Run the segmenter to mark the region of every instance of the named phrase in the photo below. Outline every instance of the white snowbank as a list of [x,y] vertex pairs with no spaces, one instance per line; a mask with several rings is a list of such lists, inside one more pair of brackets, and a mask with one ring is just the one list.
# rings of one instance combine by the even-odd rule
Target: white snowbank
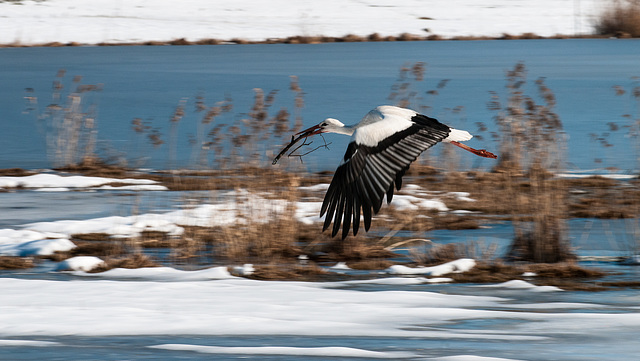
[[39,188],[33,189],[33,191],[40,192],[68,192],[73,190],[71,188],[61,187],[49,187],[47,188]]
[[357,280],[345,281],[340,284],[368,284],[391,285],[410,285],[430,283],[446,283],[454,281],[450,278],[444,278],[440,277],[436,278],[412,277],[408,278],[402,277],[391,277],[387,278],[380,278],[365,280]]
[[13,247],[17,245],[38,240],[47,239],[53,239],[66,238],[66,234],[55,232],[40,232],[26,229],[24,230],[4,229],[0,229],[0,254],[2,254],[5,247]]
[[[152,268],[145,270],[147,279],[156,278],[159,282],[138,279],[114,281],[118,272],[131,271],[127,276],[141,275],[141,270],[114,270],[101,274],[91,281],[64,281],[0,278],[0,311],[0,337],[74,335],[94,336],[103,335],[257,335],[341,336],[357,337],[362,336],[452,338],[483,340],[545,340],[538,334],[525,334],[512,330],[508,333],[495,332],[471,333],[458,329],[444,329],[432,326],[446,324],[454,320],[490,317],[525,318],[538,319],[538,315],[508,311],[489,311],[482,308],[497,308],[504,299],[494,297],[450,295],[429,292],[391,291],[362,292],[319,283],[262,281],[234,278],[201,281],[192,273]],[[164,282],[172,277],[181,282]]]
[[399,195],[394,195],[391,205],[398,210],[408,210],[415,211],[420,209],[431,210],[435,210],[441,212],[445,212],[449,210],[443,202],[439,200],[427,199],[419,198],[414,196],[406,195]]
[[62,344],[57,342],[47,341],[23,340],[17,340],[14,339],[10,340],[0,340],[0,347],[6,346],[31,347],[42,347],[61,346]]
[[309,1],[279,0],[265,1],[251,0],[237,0],[230,4],[204,0],[189,0],[180,2],[180,7],[170,0],[133,0],[125,1],[95,0],[88,2],[81,0],[59,0],[33,1],[25,0],[17,4],[8,1],[0,2],[0,43],[40,44],[50,42],[76,42],[92,44],[103,42],[134,42],[183,38],[194,40],[209,38],[260,40],[300,35],[344,36],[348,34],[367,35],[374,33],[385,35],[396,35],[407,33],[422,35],[435,34],[447,37],[475,35],[500,36],[504,33],[515,34],[530,32],[548,36],[558,34],[582,34],[592,32],[593,18],[603,6],[596,0],[582,0],[577,8],[574,0],[551,0],[529,1],[488,0],[480,2],[472,0],[402,0],[383,3],[371,0],[345,2],[341,0]]
[[351,268],[344,262],[339,262],[332,266],[331,265],[330,269],[335,270],[351,270]]
[[139,185],[117,186],[105,185],[95,188],[91,188],[98,190],[119,190],[142,191],[167,191],[168,189],[167,187],[160,185]]
[[242,266],[237,266],[233,267],[233,273],[234,275],[243,276],[248,276],[252,275],[255,271],[255,269],[252,264],[245,264]]
[[[66,238],[25,240],[19,236],[23,232],[11,230],[3,229],[0,230],[0,234],[6,234],[4,236],[0,236],[0,255],[25,257],[28,256],[45,256],[54,254],[57,251],[66,252],[76,247],[75,244]],[[6,236],[9,232],[18,235],[17,237]]]
[[88,272],[92,270],[100,265],[104,264],[103,260],[97,257],[89,256],[77,256],[65,260],[58,263],[55,271],[83,271]]
[[329,184],[327,183],[321,183],[311,186],[305,186],[297,187],[301,190],[309,191],[314,192],[324,192],[328,190]]
[[[144,190],[167,190],[165,186],[156,185],[156,181],[145,179],[123,179],[99,177],[81,176],[62,176],[55,174],[48,174],[44,173],[21,177],[7,176],[0,177],[0,187],[5,188],[40,188],[40,190],[61,191],[70,189],[87,188],[102,186],[111,183],[117,183],[135,185]],[[114,187],[110,186],[101,189],[126,189],[121,187]],[[137,189],[134,185],[129,189]]]
[[154,231],[165,232],[171,235],[179,235],[183,233],[184,229],[178,226],[168,218],[167,220],[168,215],[152,214],[143,214],[145,215],[123,217],[117,216],[103,217],[85,220],[67,220],[47,222],[38,222],[24,225],[23,227],[31,231],[39,232],[44,234],[56,232],[69,236],[73,234],[88,233],[104,233],[120,237],[133,237],[138,236],[144,231]]
[[226,267],[216,267],[195,271],[185,271],[167,267],[153,267],[149,268],[127,269],[122,268],[118,268],[99,273],[95,273],[75,272],[74,274],[78,276],[84,276],[98,278],[121,280],[132,280],[161,281],[165,282],[170,281],[202,281],[226,279],[231,279],[236,278],[229,273]]
[[[427,286],[402,290],[357,291],[352,284],[333,282],[328,284],[303,282],[257,281],[232,277],[222,268],[190,272],[159,268],[141,270],[112,270],[88,280],[65,281],[0,278],[0,337],[51,336],[73,335],[88,336],[123,335],[215,335],[223,336],[278,335],[349,337],[409,337],[447,340],[451,339],[498,342],[520,341],[553,343],[555,338],[570,334],[576,337],[596,337],[613,329],[632,336],[640,331],[640,312],[612,312],[609,308],[584,310],[584,304],[562,304],[563,309],[545,308],[545,302],[538,304],[545,312],[531,309],[531,305],[498,297],[448,294],[428,291]],[[488,328],[481,329],[448,326],[492,319],[511,322],[508,330]],[[230,352],[258,354],[269,350],[253,348],[244,350],[229,348]],[[303,347],[300,352],[348,352],[346,349],[316,349],[309,351]],[[279,349],[272,354],[284,354],[287,350]],[[217,273],[223,279],[209,280]]]
[[484,285],[479,287],[487,287],[502,288],[523,290],[527,290],[535,292],[547,292],[564,291],[558,287],[552,286],[538,286],[522,280],[512,280],[503,283],[490,285]]
[[417,267],[413,268],[401,265],[393,265],[387,269],[387,273],[394,274],[415,275],[419,274],[431,276],[440,276],[452,273],[458,273],[467,272],[475,266],[476,262],[472,259],[461,259],[453,261],[441,265],[429,267]]
[[280,355],[316,357],[347,357],[377,359],[392,359],[416,357],[412,353],[396,351],[392,352],[382,352],[359,349],[348,347],[275,347],[271,346],[253,347],[230,347],[210,346],[186,344],[162,344],[162,345],[147,346],[153,348],[169,350],[191,351],[210,354],[230,354],[253,355]]

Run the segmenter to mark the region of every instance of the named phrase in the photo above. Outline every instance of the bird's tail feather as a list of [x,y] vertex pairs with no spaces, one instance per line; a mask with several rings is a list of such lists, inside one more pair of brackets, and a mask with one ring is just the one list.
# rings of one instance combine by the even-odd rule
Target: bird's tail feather
[[471,139],[473,137],[469,132],[462,130],[451,128],[448,137],[442,140],[445,142],[459,141],[457,142],[463,141],[467,141]]

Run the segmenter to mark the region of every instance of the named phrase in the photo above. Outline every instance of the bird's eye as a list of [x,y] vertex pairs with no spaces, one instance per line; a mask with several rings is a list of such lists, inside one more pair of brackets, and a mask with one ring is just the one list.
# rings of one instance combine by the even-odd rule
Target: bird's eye
[[323,127],[327,126],[327,123],[322,123],[321,126]]

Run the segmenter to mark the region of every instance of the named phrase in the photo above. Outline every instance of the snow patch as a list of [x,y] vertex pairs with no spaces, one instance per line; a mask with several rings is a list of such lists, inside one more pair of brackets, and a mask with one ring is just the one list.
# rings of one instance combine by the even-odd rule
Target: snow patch
[[116,268],[100,273],[88,273],[81,271],[75,272],[74,275],[111,279],[130,280],[134,279],[138,280],[157,281],[202,281],[228,279],[236,278],[229,273],[226,267],[222,266],[195,271],[185,271],[167,267],[153,267],[133,269]]
[[387,278],[379,278],[367,280],[359,280],[345,281],[340,284],[367,284],[390,285],[412,285],[428,283],[446,283],[454,281],[450,278],[436,278],[414,277],[406,278],[408,277],[391,277]]
[[[219,3],[205,0],[191,0],[178,7],[170,0],[93,1],[89,4],[82,0],[58,0],[54,1],[24,1],[17,5],[10,1],[0,2],[0,14],[4,15],[0,27],[0,43],[37,44],[57,41],[64,43],[75,41],[80,43],[161,41],[183,38],[190,40],[213,38],[227,40],[235,38],[261,40],[301,35],[343,36],[349,34],[364,36],[377,32],[383,36],[406,33],[424,35],[434,34],[446,37],[457,36],[500,36],[505,33],[511,34],[534,33],[545,36],[592,33],[593,16],[599,12],[602,6],[599,0],[581,0],[578,13],[572,1],[543,0],[518,2],[517,6],[503,0],[489,0],[481,2],[473,0],[435,0],[427,1],[407,0],[390,2],[388,6],[376,6],[380,2],[362,1],[345,2],[341,0],[307,1],[274,0],[267,2],[252,0],[236,0],[232,6],[223,6]],[[429,15],[426,21],[421,15]]]
[[[54,254],[56,251],[65,252],[70,250],[76,247],[75,244],[66,238],[44,239],[40,239],[23,241],[19,236],[15,238],[13,237],[0,236],[0,255],[24,257],[29,256],[45,256]],[[0,233],[10,233],[8,232],[1,232],[4,231],[13,231],[11,230],[0,230]],[[17,235],[21,233],[20,231],[16,231]]]
[[168,350],[191,351],[210,354],[228,354],[251,355],[268,355],[318,357],[346,357],[376,359],[386,359],[409,358],[417,356],[411,353],[398,351],[390,352],[383,352],[366,350],[347,347],[275,347],[271,346],[255,347],[230,347],[210,346],[186,344],[162,344],[162,345],[147,346],[152,348]]
[[255,269],[252,264],[244,264],[243,266],[239,266],[233,267],[233,273],[234,275],[243,276],[248,276],[252,275],[255,271]]
[[102,190],[116,190],[139,191],[165,191],[170,190],[166,187],[161,185],[135,185],[119,186],[103,185],[103,186],[91,189]]
[[327,183],[321,183],[311,186],[302,186],[297,189],[314,192],[323,192],[325,191],[329,188],[329,184]]
[[437,277],[440,276],[452,273],[462,273],[471,270],[476,264],[475,260],[471,259],[461,259],[453,261],[441,265],[429,267],[417,267],[413,268],[401,265],[394,265],[388,268],[387,272],[391,274],[396,274],[415,275],[419,274]]
[[344,262],[339,262],[333,266],[330,267],[330,269],[335,270],[351,270],[351,268]]
[[156,181],[145,179],[124,179],[84,176],[62,176],[54,174],[50,174],[42,173],[23,177],[7,176],[0,177],[0,187],[7,188],[15,188],[19,187],[28,188],[48,188],[58,190],[72,188],[85,188],[96,187],[111,183],[119,183],[135,185],[147,185],[156,184]]
[[101,265],[105,263],[103,260],[97,257],[89,256],[76,256],[78,257],[73,257],[60,262],[56,268],[56,271],[83,271],[88,272]]
[[439,200],[435,200],[419,198],[414,196],[406,195],[394,195],[391,205],[399,210],[406,210],[415,211],[420,209],[433,210],[444,212],[449,210],[443,202]]
[[563,291],[559,288],[554,286],[538,286],[522,280],[512,280],[503,283],[492,285],[484,285],[479,287],[489,287],[502,288],[524,290],[528,290],[536,292],[548,292]]
[[6,346],[19,347],[42,347],[59,346],[64,345],[57,342],[47,341],[25,340],[0,340],[0,347]]

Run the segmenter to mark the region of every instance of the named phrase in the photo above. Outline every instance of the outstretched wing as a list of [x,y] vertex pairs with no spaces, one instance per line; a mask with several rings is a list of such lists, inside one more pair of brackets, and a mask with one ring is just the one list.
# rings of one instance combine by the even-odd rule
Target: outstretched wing
[[[353,235],[357,234],[360,224],[360,216],[362,211],[365,230],[369,231],[372,214],[377,214],[381,207],[385,193],[390,204],[395,189],[400,190],[403,176],[413,162],[422,152],[448,137],[450,128],[434,119],[413,112],[412,118],[400,120],[409,123],[405,125],[386,128],[394,129],[393,133],[374,143],[375,137],[365,134],[354,135],[348,147],[342,163],[337,169],[323,201],[320,216],[326,214],[323,231],[327,229],[333,220],[332,236],[337,235],[342,223],[342,239],[346,238],[353,223]],[[372,131],[378,126],[384,128],[384,125],[375,123],[394,121],[393,116],[386,117],[378,112],[380,119],[370,122],[367,130],[361,128],[355,131]]]

